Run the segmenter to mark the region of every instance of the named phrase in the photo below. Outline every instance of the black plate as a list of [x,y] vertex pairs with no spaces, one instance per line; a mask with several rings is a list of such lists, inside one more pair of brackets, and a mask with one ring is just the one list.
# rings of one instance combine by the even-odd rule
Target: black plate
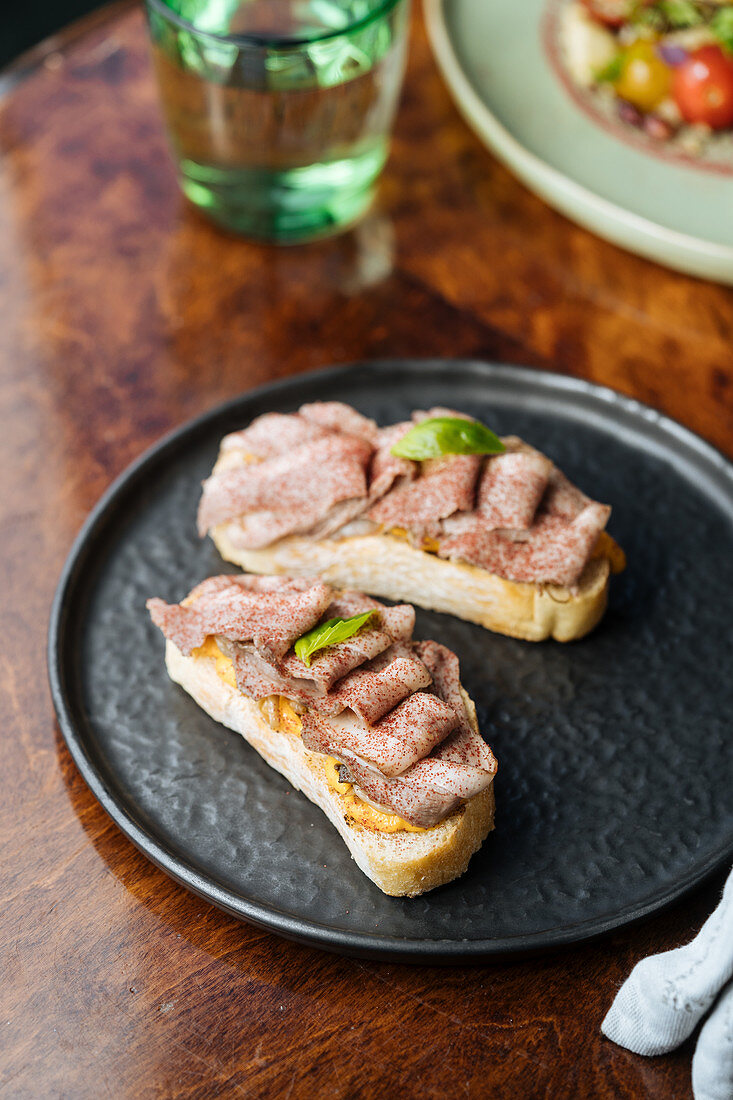
[[[107,493],[82,530],[65,567],[51,615],[49,662],[53,699],[68,747],[93,793],[127,836],[160,867],[198,894],[238,917],[292,938],[345,953],[406,960],[464,961],[578,942],[656,911],[699,883],[733,853],[733,757],[731,746],[733,623],[733,467],[698,437],[646,407],[582,381],[518,368],[463,361],[395,361],[350,366],[312,373],[246,394],[177,430],[136,462]],[[323,814],[266,765],[240,737],[217,726],[164,674],[162,638],[143,608],[149,594],[176,601],[205,576],[226,570],[209,540],[199,541],[193,527],[200,482],[212,466],[220,436],[268,409],[293,410],[304,401],[341,398],[385,424],[437,403],[471,411],[501,433],[518,433],[548,453],[585,491],[614,506],[610,530],[627,550],[630,568],[613,582],[610,611],[593,636],[569,645],[516,642],[444,615],[418,611],[417,637],[436,637],[459,652],[464,682],[477,703],[482,727],[499,760],[497,827],[461,879],[414,901],[387,898],[360,872]]]

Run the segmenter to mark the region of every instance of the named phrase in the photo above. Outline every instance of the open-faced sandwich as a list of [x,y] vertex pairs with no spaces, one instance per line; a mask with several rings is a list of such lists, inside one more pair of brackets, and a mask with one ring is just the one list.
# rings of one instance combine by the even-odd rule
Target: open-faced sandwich
[[243,735],[265,760],[322,809],[340,833],[360,868],[387,894],[415,896],[460,876],[493,826],[495,758],[479,734],[474,705],[460,684],[458,658],[436,641],[413,642],[414,610],[410,605],[385,606],[355,591],[337,591],[316,579],[222,575],[204,580],[178,605],[151,598],[147,603],[152,619],[165,635],[167,671],[214,719]]
[[224,438],[212,476],[205,482],[198,517],[200,534],[210,534],[223,557],[252,573],[316,576],[340,588],[351,588],[453,614],[505,634],[530,640],[579,638],[595,626],[605,611],[610,573],[623,567],[623,554],[604,529],[611,509],[590,499],[570,483],[549,458],[516,437],[499,438],[477,420],[442,408],[414,414],[412,420],[381,428],[348,406],[334,401],[305,405],[293,414],[265,413],[247,427]]

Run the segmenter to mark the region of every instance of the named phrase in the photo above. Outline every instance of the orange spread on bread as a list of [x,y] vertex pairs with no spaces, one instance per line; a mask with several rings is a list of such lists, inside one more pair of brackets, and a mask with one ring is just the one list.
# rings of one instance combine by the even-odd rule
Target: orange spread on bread
[[197,657],[208,657],[216,659],[216,671],[220,678],[231,687],[236,688],[236,682],[234,668],[231,659],[224,656],[221,652],[213,635],[206,638],[203,644],[192,651],[192,656]]
[[[422,551],[430,553],[437,553],[439,549],[439,542],[432,538],[424,537],[422,541]],[[410,540],[406,529],[399,527],[394,527],[389,530],[388,534],[406,540]]]
[[[345,815],[350,822],[372,830],[386,833],[409,832],[423,832],[428,830],[405,821],[396,814],[384,813],[376,809],[355,795],[351,783],[341,783],[338,777],[338,761],[331,757],[325,757],[325,775],[329,788],[341,795],[345,805]],[[272,696],[260,704],[260,709],[266,721],[278,731],[299,736],[302,728],[301,719],[289,701],[281,696]],[[191,651],[193,657],[207,657],[215,660],[217,675],[231,687],[236,688],[236,681],[232,660],[222,654],[213,636],[208,636],[202,645]],[[265,703],[274,703],[274,712],[272,705],[265,707]]]
[[612,573],[617,574],[623,572],[626,567],[626,556],[623,550],[615,540],[604,530],[599,535],[591,556],[592,559],[603,557],[608,559]]
[[347,805],[347,817],[351,821],[369,829],[387,833],[406,832],[426,832],[425,828],[411,824],[396,814],[379,811],[353,793],[352,784],[339,781],[338,762],[335,758],[327,757],[325,767],[326,778],[330,788],[340,794]]
[[301,719],[288,700],[281,696],[276,696],[277,716],[277,723],[276,727],[279,732],[286,732],[300,737],[302,727]]

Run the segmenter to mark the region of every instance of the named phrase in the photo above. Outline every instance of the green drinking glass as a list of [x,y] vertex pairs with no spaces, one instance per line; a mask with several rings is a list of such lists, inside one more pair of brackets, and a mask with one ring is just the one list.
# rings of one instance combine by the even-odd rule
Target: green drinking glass
[[389,135],[404,72],[410,0],[146,0],[155,67],[164,112],[184,194],[216,223],[247,236],[284,243],[302,241],[342,229],[355,221],[369,206],[376,181],[388,155]]

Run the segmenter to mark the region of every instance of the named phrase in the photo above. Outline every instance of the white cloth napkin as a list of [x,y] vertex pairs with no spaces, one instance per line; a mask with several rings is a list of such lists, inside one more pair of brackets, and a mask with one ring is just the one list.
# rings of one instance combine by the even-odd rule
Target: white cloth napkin
[[643,959],[635,967],[619,991],[601,1026],[603,1033],[614,1042],[638,1054],[657,1055],[669,1052],[689,1037],[699,1022],[713,1006],[700,1033],[692,1062],[692,1084],[695,1100],[733,1100],[733,870],[727,881],[721,901],[695,938],[685,946]]

